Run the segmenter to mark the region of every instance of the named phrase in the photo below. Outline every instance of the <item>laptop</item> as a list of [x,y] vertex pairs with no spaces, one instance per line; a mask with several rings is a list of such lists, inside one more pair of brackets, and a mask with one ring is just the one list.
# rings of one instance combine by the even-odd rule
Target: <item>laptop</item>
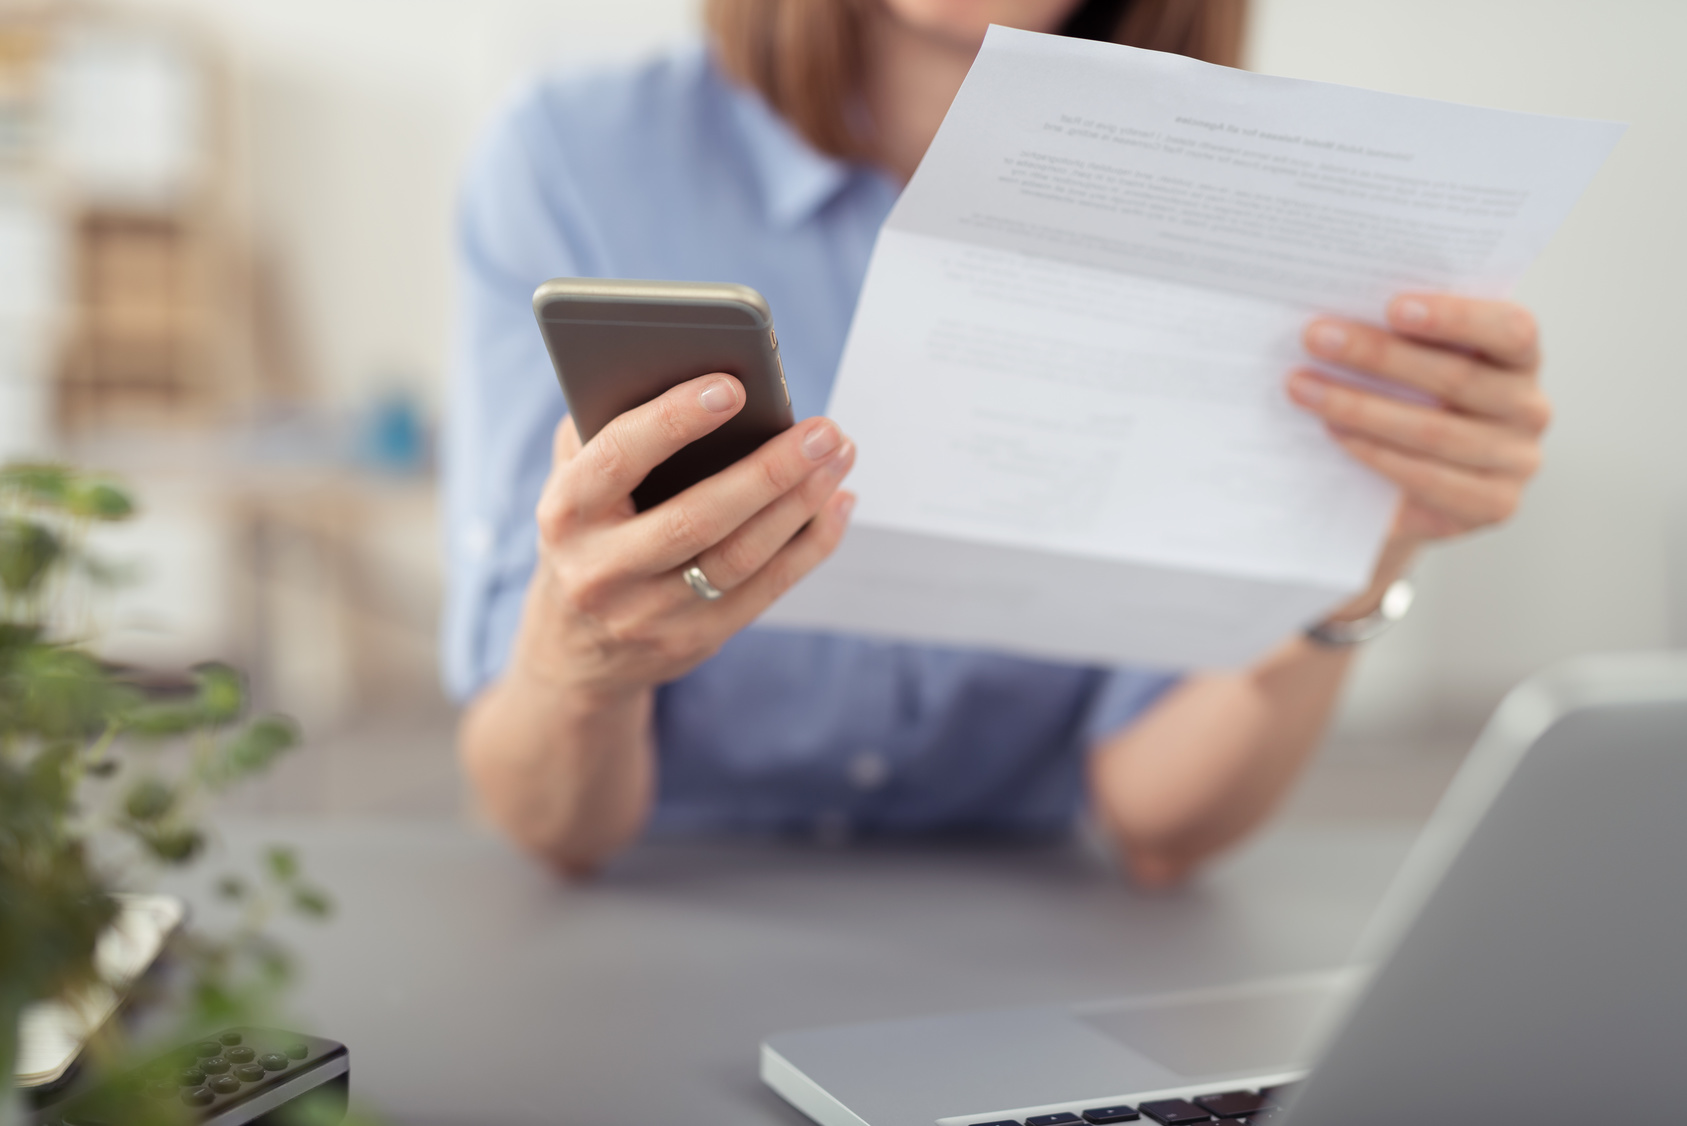
[[1504,699],[1444,797],[1362,940],[1353,967],[1318,975],[1124,1001],[1007,1010],[794,1031],[769,1037],[761,1047],[761,1079],[820,1126],[1099,1126],[1103,1123],[1326,1126],[1660,1122],[1687,1115],[1681,1076],[1687,1061],[1687,653],[1581,657],[1528,680]]

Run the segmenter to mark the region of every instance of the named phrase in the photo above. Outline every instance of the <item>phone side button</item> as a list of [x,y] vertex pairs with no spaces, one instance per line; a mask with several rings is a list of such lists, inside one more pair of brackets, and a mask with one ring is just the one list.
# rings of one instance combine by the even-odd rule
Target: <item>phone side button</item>
[[784,393],[786,406],[790,407],[791,401],[788,385],[783,368],[782,359],[779,354],[775,351],[775,360],[780,376],[782,389]]

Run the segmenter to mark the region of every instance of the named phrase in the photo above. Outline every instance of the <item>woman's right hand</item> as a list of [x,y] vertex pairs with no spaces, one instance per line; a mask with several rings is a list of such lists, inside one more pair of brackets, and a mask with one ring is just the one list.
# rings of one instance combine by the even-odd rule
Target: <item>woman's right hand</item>
[[[744,390],[732,375],[711,374],[680,384],[653,401],[616,418],[583,447],[570,418],[564,418],[555,432],[552,469],[536,510],[540,561],[531,587],[515,656],[526,676],[539,678],[585,705],[613,705],[682,675],[701,663],[831,552],[841,538],[854,498],[838,488],[854,461],[855,449],[833,422],[820,416],[802,421],[738,462],[645,512],[636,512],[630,493],[650,471],[678,450],[722,425],[744,406]],[[681,576],[694,563],[725,596],[710,602],[699,596]]]

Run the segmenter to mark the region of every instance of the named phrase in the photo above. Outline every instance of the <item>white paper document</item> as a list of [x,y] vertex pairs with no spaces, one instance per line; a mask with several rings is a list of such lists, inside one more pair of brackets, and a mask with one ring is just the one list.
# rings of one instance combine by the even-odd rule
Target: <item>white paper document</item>
[[1350,459],[1282,390],[1288,371],[1306,361],[1299,334],[1319,311],[1379,322],[1388,297],[1408,287],[1503,296],[1548,241],[1623,130],[1616,124],[1497,111],[1231,70],[1167,54],[993,27],[932,146],[879,234],[828,411],[859,446],[854,524],[836,554],[769,611],[762,621],[1065,659],[1185,667],[1243,664],[1365,586],[1397,501],[1391,486]]

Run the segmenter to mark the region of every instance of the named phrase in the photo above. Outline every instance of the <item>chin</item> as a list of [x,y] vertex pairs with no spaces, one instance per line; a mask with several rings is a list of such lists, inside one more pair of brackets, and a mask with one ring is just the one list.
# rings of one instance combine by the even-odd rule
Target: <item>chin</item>
[[896,19],[913,28],[948,39],[976,44],[981,41],[989,25],[993,23],[1034,31],[1049,32],[1056,31],[1077,6],[1077,0],[881,0],[886,10]]

